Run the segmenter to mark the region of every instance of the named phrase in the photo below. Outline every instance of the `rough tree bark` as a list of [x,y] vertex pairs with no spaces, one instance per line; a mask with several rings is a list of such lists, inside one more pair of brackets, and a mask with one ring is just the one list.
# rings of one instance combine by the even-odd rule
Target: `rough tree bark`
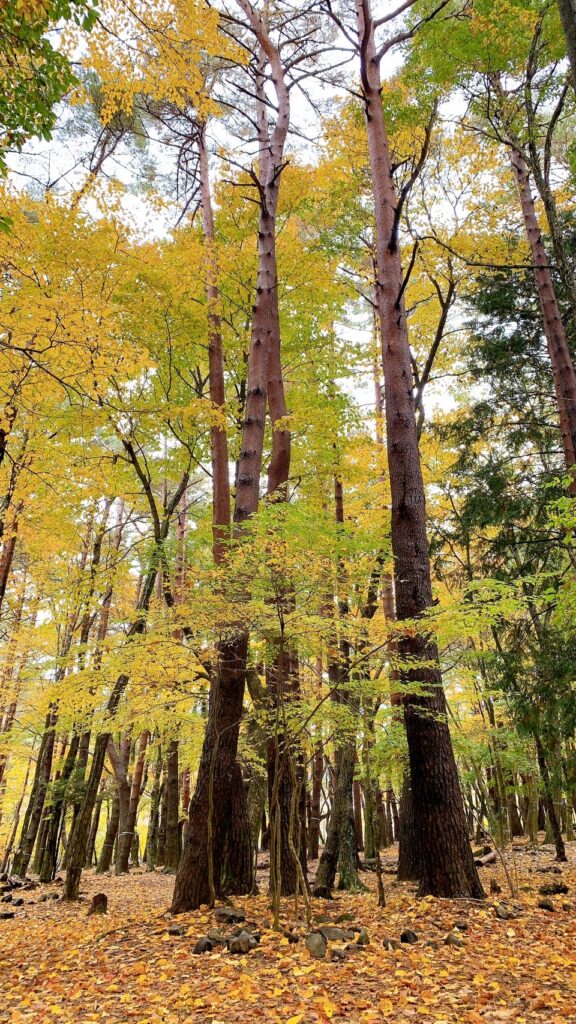
[[574,0],[557,0],[563,29],[566,42],[567,54],[571,68],[572,82],[575,93],[576,91],[576,8]]
[[[219,643],[216,671],[210,689],[208,720],[202,750],[195,791],[190,803],[189,828],[176,879],[171,912],[177,913],[196,908],[203,903],[212,903],[221,892],[223,862],[236,762],[239,731],[244,698],[248,637],[245,627],[238,627],[236,635]],[[247,0],[238,0],[248,24],[271,64],[278,103],[276,122],[270,141],[269,174],[264,182],[259,182],[264,194],[260,207],[258,238],[258,275],[247,370],[247,389],[234,509],[235,533],[238,539],[243,524],[256,512],[258,506],[267,397],[268,357],[276,283],[274,261],[270,258],[275,236],[275,220],[284,147],[289,123],[289,102],[273,64],[277,57],[262,20]],[[252,887],[252,878],[245,881]]]
[[108,742],[107,755],[113,769],[116,786],[116,792],[118,812],[118,825],[115,850],[115,873],[120,874],[128,870],[128,859],[130,846],[128,846],[125,867],[122,855],[124,848],[124,844],[127,838],[126,833],[131,791],[131,784],[128,776],[132,745],[131,728],[121,738],[117,749],[111,737]]
[[180,857],[179,808],[179,774],[178,770],[179,758],[179,747],[178,740],[174,739],[169,743],[167,748],[165,793],[166,799],[166,835],[164,865],[164,870],[168,873],[173,873],[177,871]]
[[[426,527],[425,495],[419,455],[411,359],[403,297],[403,275],[398,240],[400,204],[394,188],[392,163],[381,99],[380,61],[386,47],[377,52],[369,0],[355,0],[361,68],[361,79],[374,198],[378,272],[377,303],[381,332],[384,379],[388,465],[392,505],[391,539],[393,552],[397,620],[415,622],[433,604]],[[472,856],[459,780],[446,715],[446,706],[436,646],[422,627],[398,636],[399,661],[414,667],[400,670],[402,682],[425,684],[426,695],[405,697],[404,712],[409,754],[414,812],[417,834],[426,844],[426,856],[421,868],[420,893],[448,897],[480,897],[484,895]]]
[[148,730],[144,730],[140,736],[130,791],[128,807],[123,829],[119,837],[117,863],[116,870],[117,874],[126,873],[129,869],[129,859],[134,836],[140,798],[142,790],[142,785],[148,740],[150,735]]
[[[511,164],[517,184],[525,229],[531,252],[535,278],[551,365],[561,430],[566,468],[570,471],[576,462],[576,376],[556,296],[548,258],[541,235],[530,185],[528,166],[521,152],[511,144]],[[572,490],[576,487],[573,477]]]
[[96,873],[101,874],[109,871],[112,863],[114,849],[118,834],[120,815],[120,803],[117,789],[115,789],[112,797],[112,801],[105,836],[96,867]]

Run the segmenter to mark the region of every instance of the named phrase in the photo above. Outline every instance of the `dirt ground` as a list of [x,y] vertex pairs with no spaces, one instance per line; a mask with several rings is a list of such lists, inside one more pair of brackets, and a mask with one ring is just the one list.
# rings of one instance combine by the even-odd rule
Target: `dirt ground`
[[[568,863],[557,875],[551,847],[540,847],[535,853],[520,844],[506,858],[517,895],[512,898],[502,864],[480,869],[487,894],[486,903],[417,898],[414,886],[397,883],[391,873],[395,850],[385,855],[386,908],[377,908],[374,874],[363,874],[368,888],[364,894],[337,894],[332,902],[312,900],[312,918],[324,915],[332,922],[343,913],[354,918],[340,927],[364,926],[370,944],[347,952],[344,960],[337,959],[329,944],[326,959],[313,959],[305,946],[306,927],[293,923],[304,918],[302,902],[295,917],[294,901],[283,900],[282,925],[300,937],[295,943],[271,927],[272,916],[265,883],[260,895],[233,900],[261,930],[261,944],[245,955],[231,955],[221,947],[200,956],[192,953],[196,941],[217,923],[208,907],[173,920],[167,910],[174,880],[158,872],[137,871],[119,878],[84,874],[81,902],[70,904],[40,896],[62,890],[58,882],[21,893],[25,905],[0,904],[0,912],[14,910],[14,919],[0,920],[0,1021],[15,1024],[50,1022],[135,1022],[139,1024],[224,1024],[262,1022],[282,1024],[366,1024],[416,1021],[420,1024],[568,1024],[576,1021],[576,844],[571,844]],[[567,884],[568,894],[551,895],[553,910],[539,909],[541,885]],[[97,891],[108,895],[109,912],[104,916],[87,916],[90,900]],[[384,949],[383,939],[398,940],[404,929],[413,929],[419,941]],[[457,920],[462,946],[443,942]],[[185,935],[171,936],[167,930],[175,922],[185,927]],[[500,901],[512,916],[502,920],[495,912]],[[490,894],[491,878],[502,887],[499,895]]]

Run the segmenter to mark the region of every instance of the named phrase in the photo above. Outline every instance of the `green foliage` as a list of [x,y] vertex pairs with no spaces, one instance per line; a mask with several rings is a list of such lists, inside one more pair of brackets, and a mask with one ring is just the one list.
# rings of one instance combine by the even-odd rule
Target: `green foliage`
[[[96,0],[7,0],[0,13],[0,174],[6,173],[6,155],[11,150],[19,151],[27,140],[34,136],[49,140],[56,121],[55,106],[77,81],[69,58],[55,48],[46,33],[57,28],[64,22],[72,22],[87,31],[93,26],[97,13]],[[6,230],[10,222],[4,218],[2,230]]]

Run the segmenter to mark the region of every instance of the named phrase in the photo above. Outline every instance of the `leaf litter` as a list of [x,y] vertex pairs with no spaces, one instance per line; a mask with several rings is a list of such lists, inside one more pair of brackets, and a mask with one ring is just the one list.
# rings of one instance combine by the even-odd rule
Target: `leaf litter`
[[[373,875],[366,873],[367,893],[336,893],[333,901],[312,900],[313,927],[321,927],[318,917],[334,923],[342,915],[352,915],[340,927],[363,926],[370,942],[339,959],[332,949],[343,942],[328,942],[327,959],[312,959],[303,942],[308,929],[295,917],[293,900],[282,900],[281,931],[273,931],[269,897],[263,884],[259,895],[233,898],[262,935],[258,946],[243,956],[231,955],[224,946],[199,956],[191,953],[198,939],[217,923],[209,907],[177,917],[183,935],[168,935],[173,877],[140,869],[120,878],[84,873],[81,903],[40,902],[41,894],[58,891],[58,883],[31,890],[12,920],[0,920],[0,1021],[15,1024],[41,1024],[58,1021],[77,1024],[132,1022],[139,1024],[327,1024],[400,1024],[537,1024],[569,1024],[576,1021],[576,883],[576,850],[569,847],[569,862],[561,872],[569,893],[553,897],[554,911],[538,908],[545,876],[541,869],[554,866],[552,847],[540,847],[536,853],[519,844],[508,857],[518,889],[512,897],[501,865],[481,872],[486,890],[496,878],[503,892],[482,902],[418,898],[415,885],[387,880],[386,907],[378,909]],[[86,916],[93,894],[106,892],[110,911],[104,916]],[[417,943],[398,942],[402,931],[415,931]],[[463,944],[445,944],[447,934],[459,935]],[[510,917],[497,917],[498,904],[508,909]]]

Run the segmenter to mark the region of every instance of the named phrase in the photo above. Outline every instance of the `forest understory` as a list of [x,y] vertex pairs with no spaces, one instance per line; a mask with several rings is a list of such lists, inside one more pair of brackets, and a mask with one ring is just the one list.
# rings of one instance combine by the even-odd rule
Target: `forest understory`
[[[311,928],[305,924],[302,903],[296,918],[293,899],[282,899],[281,931],[274,931],[266,882],[267,855],[259,855],[259,894],[229,900],[257,925],[262,939],[247,955],[233,955],[217,947],[201,956],[192,954],[196,942],[218,923],[207,906],[175,918],[168,912],[174,880],[167,874],[138,869],[122,877],[83,874],[81,901],[70,904],[52,898],[63,889],[60,881],[23,892],[24,903],[10,920],[0,921],[0,1020],[15,1024],[42,1024],[46,1022],[137,1022],[141,1024],[226,1024],[262,1021],[284,1024],[323,1024],[327,1021],[366,1024],[384,1021],[417,1021],[421,1024],[487,1024],[510,1021],[519,1024],[568,1024],[576,1019],[575,937],[576,843],[568,844],[568,863],[558,868],[551,845],[532,846],[519,840],[503,856],[516,894],[512,895],[502,862],[481,870],[486,889],[502,888],[484,901],[417,898],[414,885],[395,881],[396,847],[382,854],[387,906],[378,908],[373,872],[362,872],[366,893],[335,893],[333,901],[311,899]],[[365,927],[370,942],[339,959],[332,951],[346,944],[341,941],[329,942],[325,959],[314,959],[305,946],[305,935],[329,922],[345,928]],[[107,915],[87,915],[92,896],[102,891],[109,897]],[[540,908],[542,887],[566,885],[568,893],[549,897],[554,910]],[[402,932],[414,931],[417,942],[399,942]],[[445,944],[448,934],[457,935],[462,945]],[[168,934],[177,925],[183,934]],[[498,917],[504,907],[511,917]]]

